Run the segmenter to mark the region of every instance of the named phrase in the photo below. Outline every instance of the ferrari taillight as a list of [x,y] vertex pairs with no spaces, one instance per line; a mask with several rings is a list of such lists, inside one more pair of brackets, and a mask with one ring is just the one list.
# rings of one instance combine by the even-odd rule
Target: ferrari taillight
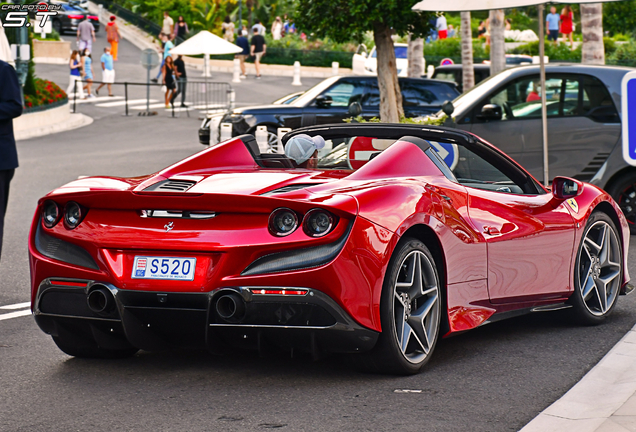
[[249,289],[253,294],[268,295],[294,295],[298,296],[298,295],[302,296],[307,294],[309,290],[303,289],[284,289],[264,288],[260,289],[256,288]]

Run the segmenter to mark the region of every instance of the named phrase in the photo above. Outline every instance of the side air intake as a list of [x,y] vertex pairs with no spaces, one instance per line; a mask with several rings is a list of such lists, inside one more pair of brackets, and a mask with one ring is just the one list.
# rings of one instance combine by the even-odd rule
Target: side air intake
[[182,180],[164,180],[148,187],[143,191],[168,192],[184,192],[196,184],[196,181]]

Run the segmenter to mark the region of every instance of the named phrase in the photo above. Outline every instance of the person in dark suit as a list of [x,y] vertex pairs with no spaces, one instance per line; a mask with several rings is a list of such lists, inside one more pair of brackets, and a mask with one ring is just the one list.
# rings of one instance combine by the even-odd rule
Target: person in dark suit
[[13,129],[13,119],[21,115],[23,109],[21,99],[20,86],[16,72],[12,66],[5,62],[0,60],[0,255],[1,257],[4,222],[8,200],[10,183],[18,164],[17,152]]

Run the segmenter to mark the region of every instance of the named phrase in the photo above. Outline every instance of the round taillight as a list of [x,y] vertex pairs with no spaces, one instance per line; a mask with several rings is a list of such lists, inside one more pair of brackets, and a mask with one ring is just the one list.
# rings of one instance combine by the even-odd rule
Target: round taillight
[[320,237],[325,235],[330,232],[334,224],[334,217],[327,211],[320,209],[312,209],[305,215],[303,223],[303,228],[306,234],[313,237]]
[[273,211],[269,219],[269,229],[272,234],[278,236],[285,236],[290,234],[295,231],[298,226],[298,218],[295,212],[286,208],[280,208]]
[[65,208],[65,212],[64,219],[65,217],[65,222],[68,228],[73,229],[78,226],[82,219],[83,215],[81,207],[76,202],[72,202],[67,203]]
[[58,205],[52,201],[45,201],[42,212],[42,217],[45,227],[50,228],[56,225],[59,220],[60,213]]

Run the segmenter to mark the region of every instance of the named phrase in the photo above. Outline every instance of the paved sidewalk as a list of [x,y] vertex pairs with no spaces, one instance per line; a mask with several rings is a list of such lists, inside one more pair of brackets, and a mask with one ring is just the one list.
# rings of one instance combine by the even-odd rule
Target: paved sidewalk
[[520,431],[522,432],[613,432],[636,431],[636,325],[605,355],[602,360],[562,397],[542,412]]

